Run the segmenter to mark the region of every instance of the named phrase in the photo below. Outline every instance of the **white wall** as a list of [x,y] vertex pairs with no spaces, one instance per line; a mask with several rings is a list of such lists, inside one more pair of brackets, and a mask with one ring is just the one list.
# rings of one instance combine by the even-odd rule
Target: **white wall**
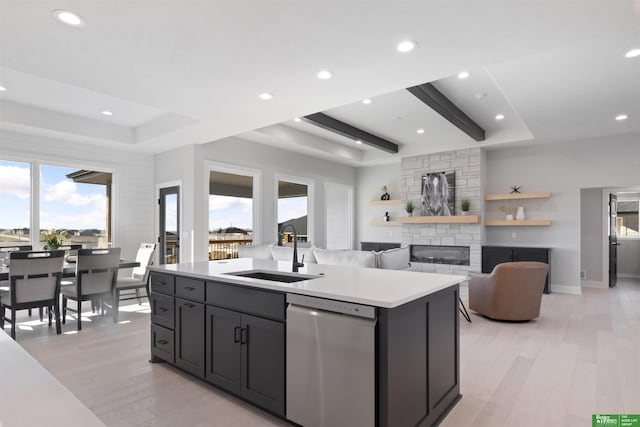
[[153,185],[153,157],[150,155],[115,149],[109,149],[84,143],[54,140],[2,131],[0,135],[0,158],[10,160],[27,162],[38,161],[63,166],[110,171],[113,173],[112,201],[113,205],[112,229],[113,233],[113,245],[122,248],[122,255],[126,258],[134,258],[140,242],[155,242],[155,236],[153,225],[154,208]]
[[285,175],[313,181],[314,185],[313,218],[313,244],[324,247],[325,230],[324,183],[330,182],[352,186],[355,184],[355,170],[351,167],[279,149],[233,137],[201,145],[195,145],[156,155],[155,160],[156,169],[155,184],[168,181],[182,180],[183,226],[181,261],[185,262],[206,260],[208,256],[208,175],[207,162],[212,161],[229,165],[259,170],[261,185],[260,195],[262,200],[260,208],[261,229],[255,236],[256,241],[265,242],[275,242],[277,233],[276,208],[277,189],[275,183],[275,175]]
[[370,221],[382,221],[384,214],[388,212],[392,221],[401,216],[406,216],[403,205],[382,206],[368,205],[369,201],[379,200],[382,194],[381,187],[386,184],[391,199],[401,199],[400,180],[401,172],[400,163],[393,164],[358,168],[356,172],[355,220],[356,226],[355,249],[360,249],[360,242],[374,241],[379,242],[401,242],[401,226],[371,226]]
[[[487,242],[493,244],[523,244],[552,247],[551,262],[552,273],[550,283],[553,290],[577,293],[581,292],[579,276],[580,264],[580,189],[596,187],[627,187],[640,183],[640,137],[636,135],[621,135],[564,143],[502,149],[487,152],[487,173],[486,192],[499,193],[508,191],[510,185],[522,185],[522,191],[550,191],[553,197],[536,205],[529,205],[528,218],[550,218],[554,223],[548,227],[487,227],[486,234]],[[515,231],[516,239],[511,237]]]
[[580,199],[581,221],[580,225],[581,241],[581,252],[580,269],[585,271],[586,275],[586,279],[582,280],[582,286],[589,286],[604,287],[603,278],[603,234],[606,230],[603,229],[603,208],[602,203],[603,191],[599,188],[593,189],[582,189],[580,192]]

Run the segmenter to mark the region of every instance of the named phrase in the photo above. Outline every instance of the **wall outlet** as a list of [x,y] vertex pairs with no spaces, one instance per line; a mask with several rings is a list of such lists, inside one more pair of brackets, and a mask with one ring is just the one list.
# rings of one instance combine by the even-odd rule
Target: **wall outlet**
[[511,237],[513,238],[511,239],[515,239],[517,238],[517,234],[516,232],[512,232]]
[[584,270],[580,270],[580,278],[581,280],[585,280],[586,278],[586,271]]

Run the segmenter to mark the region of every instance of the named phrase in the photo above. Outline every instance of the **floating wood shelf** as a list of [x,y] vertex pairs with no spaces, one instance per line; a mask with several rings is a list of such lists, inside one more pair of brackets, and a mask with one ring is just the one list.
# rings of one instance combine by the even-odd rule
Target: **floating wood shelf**
[[397,205],[401,204],[401,200],[397,200],[393,199],[395,200],[379,200],[369,201],[368,204],[371,205]]
[[524,220],[486,220],[484,224],[487,226],[547,226],[551,225],[551,220],[543,219],[528,219]]
[[420,216],[402,217],[398,219],[398,222],[405,224],[473,224],[480,223],[481,215],[458,215],[456,216]]
[[530,193],[526,193],[506,194],[489,194],[485,195],[485,201],[511,200],[534,199],[542,199],[551,197],[551,193],[547,192],[534,192]]
[[398,226],[402,224],[398,221],[371,221],[369,224],[369,225],[374,226]]

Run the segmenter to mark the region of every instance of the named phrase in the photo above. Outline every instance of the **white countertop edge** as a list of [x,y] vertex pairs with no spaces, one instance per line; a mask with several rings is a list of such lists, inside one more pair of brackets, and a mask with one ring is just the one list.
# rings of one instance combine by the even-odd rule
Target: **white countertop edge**
[[[204,280],[216,280],[241,286],[274,291],[311,296],[384,308],[394,308],[468,280],[467,276],[417,272],[411,271],[367,269],[355,267],[314,265],[328,268],[334,270],[342,268],[349,270],[355,269],[394,272],[402,275],[407,273],[414,274],[437,276],[444,279],[441,283],[410,292],[393,300],[368,297],[354,294],[348,295],[307,288],[314,286],[312,282],[319,283],[330,276],[321,276],[315,279],[291,283],[285,283],[259,279],[235,276],[231,274],[210,272],[206,273],[189,271],[185,269],[201,263],[183,263],[167,265],[149,266],[149,270],[161,273],[169,273]],[[246,270],[268,270],[283,274],[296,274],[289,271],[284,271],[263,266],[259,266]],[[311,271],[301,271],[299,275],[315,275]],[[229,272],[244,271],[238,269],[230,268]],[[225,263],[233,261],[225,259]],[[208,261],[208,263],[215,263],[215,261]]]

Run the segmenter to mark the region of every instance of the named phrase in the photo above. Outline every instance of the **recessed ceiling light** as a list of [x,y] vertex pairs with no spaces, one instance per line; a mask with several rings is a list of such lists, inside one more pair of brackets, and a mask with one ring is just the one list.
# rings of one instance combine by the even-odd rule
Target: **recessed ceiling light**
[[2,86],[0,86],[0,91],[6,91],[6,88]]
[[418,134],[422,134],[426,131],[425,130],[421,128],[416,131]]
[[458,76],[459,79],[465,79],[469,77],[470,76],[469,72],[465,71],[463,71],[459,73]]
[[58,9],[60,10],[54,10],[53,13],[54,18],[60,22],[74,27],[82,27],[86,25],[86,21],[78,15],[70,11],[64,10]]
[[504,119],[506,117],[502,114],[499,114],[495,116],[495,119],[499,121]]
[[411,51],[414,50],[417,46],[417,42],[410,40],[406,40],[401,42],[397,45],[397,50],[402,53],[406,53]]
[[110,111],[106,110],[101,112],[103,113],[102,114],[106,116],[111,116],[114,114]]
[[354,141],[357,143],[355,144],[362,144],[362,142],[363,141],[359,140]]
[[273,97],[273,95],[265,92],[266,93],[261,93],[259,96],[260,99],[265,100],[271,100]]
[[625,55],[626,58],[632,58],[640,56],[640,49],[631,49],[633,50],[629,50]]
[[367,105],[372,103],[371,99],[366,99],[362,100],[362,103]]
[[617,121],[622,121],[628,119],[628,115],[624,114],[621,114],[615,117],[616,122]]
[[301,122],[302,120],[301,118],[297,117],[293,119],[295,120],[293,121],[297,122]]
[[326,80],[332,78],[333,74],[329,71],[327,70],[323,70],[319,72],[318,72],[317,76],[319,79]]

